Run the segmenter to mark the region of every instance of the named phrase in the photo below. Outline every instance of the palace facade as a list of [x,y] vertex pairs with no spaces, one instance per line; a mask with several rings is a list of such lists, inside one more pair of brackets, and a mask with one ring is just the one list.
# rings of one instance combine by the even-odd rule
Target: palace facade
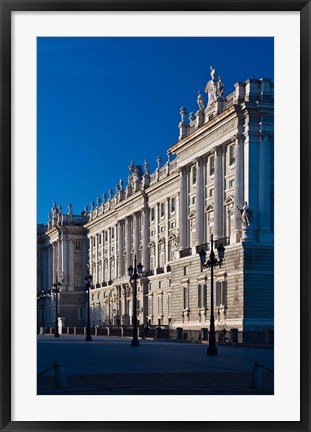
[[[267,332],[273,332],[274,303],[274,104],[273,82],[269,79],[253,79],[236,83],[234,92],[225,97],[223,82],[211,66],[211,76],[205,88],[207,103],[200,91],[197,97],[198,110],[187,117],[186,107],[180,109],[179,139],[167,152],[167,159],[165,163],[158,157],[156,170],[151,173],[146,160],[140,166],[131,161],[126,186],[121,179],[113,191],[91,203],[90,210],[86,207],[80,216],[74,215],[69,204],[68,214],[63,214],[61,207],[53,203],[47,226],[38,225],[38,290],[48,291],[56,280],[61,282],[59,314],[63,324],[70,326],[84,324],[86,303],[84,278],[89,270],[93,278],[93,286],[90,292],[92,325],[131,325],[132,309],[132,289],[127,270],[136,258],[143,266],[143,276],[138,280],[137,313],[139,324],[168,325],[173,328],[198,329],[209,327],[211,290],[210,269],[202,270],[198,253],[203,249],[209,256],[211,233],[217,245],[225,245],[225,256],[223,265],[214,269],[214,309],[216,330],[238,328],[244,341],[263,340]],[[46,305],[46,325],[53,322],[53,300],[51,296]]]

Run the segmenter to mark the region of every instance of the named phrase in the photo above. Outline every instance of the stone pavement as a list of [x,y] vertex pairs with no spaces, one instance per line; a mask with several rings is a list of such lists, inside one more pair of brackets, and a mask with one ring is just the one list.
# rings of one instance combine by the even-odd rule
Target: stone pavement
[[[218,356],[207,356],[207,344],[179,343],[171,341],[145,340],[140,342],[140,347],[131,347],[131,338],[93,337],[93,342],[85,342],[84,336],[61,336],[60,339],[45,335],[38,337],[38,375],[58,361],[62,364],[62,370],[65,374],[68,386],[56,389],[55,382],[54,368],[49,369],[46,373],[38,377],[38,394],[87,395],[218,395],[273,394],[273,349],[226,346],[218,346]],[[258,362],[268,369],[256,369],[262,379],[262,386],[260,386],[260,379],[256,379],[257,388],[251,387],[254,368],[254,362]]]

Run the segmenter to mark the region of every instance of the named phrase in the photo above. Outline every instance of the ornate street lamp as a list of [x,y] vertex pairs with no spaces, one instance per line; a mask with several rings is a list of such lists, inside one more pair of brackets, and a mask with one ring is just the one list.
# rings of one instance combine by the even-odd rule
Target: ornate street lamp
[[86,336],[85,340],[88,341],[92,341],[91,331],[90,322],[90,288],[92,285],[92,275],[90,274],[88,274],[84,279],[87,292],[87,321]]
[[61,282],[57,282],[53,284],[53,287],[52,292],[54,292],[56,296],[55,299],[55,330],[54,337],[58,337],[60,336],[58,330],[58,295],[60,291]]
[[133,293],[133,306],[132,310],[133,310],[132,314],[133,334],[133,338],[131,344],[133,346],[139,346],[139,342],[137,332],[137,279],[141,278],[143,266],[139,263],[137,266],[136,256],[135,254],[134,261],[134,269],[131,265],[128,269],[128,273],[130,280],[134,282]]
[[214,284],[213,280],[214,276],[214,267],[221,266],[223,262],[225,250],[224,246],[221,244],[217,247],[218,255],[218,260],[215,256],[213,246],[214,243],[213,238],[213,234],[211,234],[211,251],[208,259],[206,262],[206,253],[202,248],[199,253],[201,264],[201,272],[205,268],[211,269],[211,305],[210,320],[209,343],[207,353],[209,355],[217,355],[218,353],[216,345],[215,333],[214,310],[213,286]]

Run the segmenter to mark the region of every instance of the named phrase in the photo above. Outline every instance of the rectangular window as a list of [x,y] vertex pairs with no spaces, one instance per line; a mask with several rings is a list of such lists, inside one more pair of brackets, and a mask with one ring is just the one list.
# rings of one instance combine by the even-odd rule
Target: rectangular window
[[224,279],[224,281],[217,281],[216,284],[216,295],[215,304],[216,306],[220,306],[221,305],[226,306],[227,300],[227,283]]
[[192,170],[192,184],[195,184],[196,182],[196,167],[194,166]]
[[234,179],[230,179],[232,180],[229,180],[228,186],[230,187],[228,188],[233,188],[234,186]]
[[205,283],[203,286],[203,307],[206,308],[207,308],[207,286]]
[[221,304],[221,283],[220,281],[216,281],[215,294],[215,298],[214,303],[217,307],[218,306]]
[[229,164],[232,165],[235,163],[235,145],[233,145],[229,147]]
[[76,241],[75,245],[75,249],[78,250],[82,249],[81,248],[81,244],[80,241]]
[[153,207],[151,210],[150,217],[152,222],[153,220],[154,222],[155,215],[155,211]]
[[198,286],[198,307],[201,308],[207,308],[207,288],[206,284],[201,284],[199,285]]
[[158,298],[158,315],[162,315],[162,296],[161,294]]
[[94,235],[93,240],[93,246],[95,247],[96,242],[96,238]]
[[112,226],[111,231],[111,238],[114,239],[114,229]]
[[186,265],[183,269],[184,270],[183,273],[185,277],[187,274],[187,269]]
[[172,198],[171,201],[171,212],[174,213],[175,211],[175,198]]
[[187,309],[188,307],[188,287],[183,287],[183,309]]
[[80,320],[85,320],[85,315],[86,317],[85,310],[84,308],[78,308],[77,311],[77,319]]
[[192,204],[195,204],[196,202],[196,197],[192,197]]
[[165,265],[165,252],[161,252],[160,255],[160,266],[162,269]]
[[210,158],[210,176],[214,174],[215,170],[215,158],[216,157],[212,156]]
[[161,217],[164,217],[165,214],[164,203],[161,203]]
[[213,197],[214,195],[214,190],[212,187],[209,191],[209,197]]
[[168,315],[170,315],[171,311],[171,296],[169,295],[167,299],[168,311]]
[[104,231],[104,235],[105,241],[106,243],[108,239],[108,232],[106,231]]
[[223,281],[222,282],[222,305],[226,306],[227,304],[227,281],[225,280]]
[[98,244],[101,245],[101,239],[102,241],[101,237],[101,234],[98,234]]
[[198,307],[201,308],[202,306],[202,285],[198,285]]

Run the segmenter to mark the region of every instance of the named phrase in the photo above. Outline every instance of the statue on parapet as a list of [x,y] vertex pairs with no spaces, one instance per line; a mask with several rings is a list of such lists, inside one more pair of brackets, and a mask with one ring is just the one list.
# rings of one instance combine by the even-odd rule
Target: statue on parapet
[[148,162],[147,162],[145,159],[143,163],[144,169],[144,174],[146,175],[150,175],[150,170]]
[[205,104],[204,99],[200,91],[200,89],[198,92],[197,103],[199,107],[199,111],[200,109],[201,111],[205,109],[204,108]]
[[241,214],[241,216],[242,222],[244,226],[249,227],[250,225],[250,223],[253,217],[253,212],[248,206],[247,201],[245,201],[243,207],[241,208],[237,207]]
[[216,93],[217,97],[223,97],[224,89],[224,85],[220,77],[219,75],[217,84],[216,89]]

